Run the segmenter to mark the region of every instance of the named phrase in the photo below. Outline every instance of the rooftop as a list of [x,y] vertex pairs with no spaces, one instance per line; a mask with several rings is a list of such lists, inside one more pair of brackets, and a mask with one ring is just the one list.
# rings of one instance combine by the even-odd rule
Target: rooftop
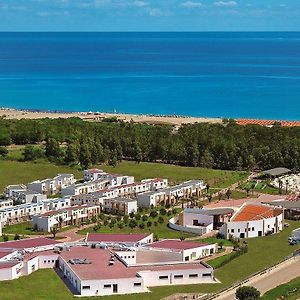
[[224,208],[216,208],[208,209],[192,208],[188,208],[184,209],[184,213],[190,213],[206,215],[212,216],[225,215],[234,213],[234,210],[230,208],[226,208],[226,207]]
[[169,249],[179,251],[197,248],[202,247],[208,245],[204,243],[186,241],[176,240],[163,240],[161,241],[155,242],[151,244],[147,245],[150,247],[164,249]]
[[291,170],[286,168],[278,167],[280,168],[275,168],[268,170],[263,171],[262,173],[266,175],[274,176],[278,176],[286,174],[291,172]]
[[88,233],[87,236],[87,242],[99,242],[125,243],[136,243],[149,236],[151,234],[106,234],[92,233]]
[[60,242],[51,239],[40,237],[36,238],[25,239],[16,241],[1,242],[0,244],[0,248],[5,249],[23,249],[39,247],[46,246],[54,245],[59,243]]
[[3,269],[10,268],[20,263],[16,261],[13,262],[5,262],[1,263],[0,261],[0,269]]
[[281,214],[282,214],[282,210],[278,209],[270,208],[272,207],[261,205],[250,204],[243,206],[231,220],[236,222],[243,221],[252,221],[275,217]]
[[287,209],[300,209],[300,201],[274,201],[266,204],[274,206],[278,207],[281,207]]
[[1,259],[12,253],[14,251],[8,250],[1,250],[0,248],[0,259]]

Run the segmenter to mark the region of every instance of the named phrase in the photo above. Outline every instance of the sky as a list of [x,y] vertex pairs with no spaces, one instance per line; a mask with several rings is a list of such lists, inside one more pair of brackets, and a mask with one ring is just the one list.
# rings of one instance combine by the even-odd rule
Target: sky
[[0,31],[300,31],[300,0],[0,0]]

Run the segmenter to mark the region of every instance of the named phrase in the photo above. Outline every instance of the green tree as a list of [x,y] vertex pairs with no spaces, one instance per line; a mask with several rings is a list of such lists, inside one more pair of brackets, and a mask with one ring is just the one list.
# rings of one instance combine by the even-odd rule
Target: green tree
[[236,299],[241,300],[259,300],[260,298],[260,293],[255,287],[247,286],[241,286],[243,287],[239,287],[236,291]]
[[61,152],[60,153],[60,148],[59,144],[57,140],[53,138],[49,138],[48,140],[47,138],[46,144],[45,153],[47,157],[51,157],[58,158],[60,156]]
[[36,147],[32,145],[26,145],[24,149],[22,155],[23,153],[23,159],[26,161],[33,161],[43,157],[44,156],[44,152],[42,148],[40,147]]
[[56,234],[57,234],[59,230],[57,226],[58,225],[55,225],[51,227],[50,231],[53,237],[54,240],[56,236]]
[[7,156],[9,152],[8,151],[6,147],[0,146],[0,156],[5,157]]
[[79,153],[78,145],[75,143],[68,143],[66,151],[66,155],[65,159],[66,163],[73,163],[78,161],[78,151]]
[[83,169],[87,169],[89,166],[91,162],[91,154],[88,146],[87,141],[83,141],[80,146],[79,159],[80,164]]

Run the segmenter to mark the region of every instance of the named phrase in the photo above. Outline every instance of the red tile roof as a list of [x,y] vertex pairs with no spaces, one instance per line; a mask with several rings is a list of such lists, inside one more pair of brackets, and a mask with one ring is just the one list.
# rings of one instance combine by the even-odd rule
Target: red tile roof
[[8,255],[12,253],[14,251],[8,250],[1,250],[0,248],[0,259],[3,258]]
[[271,126],[275,124],[273,123],[279,123],[284,127],[296,127],[300,126],[300,122],[298,121],[289,121],[271,120],[266,120],[248,119],[239,119],[235,122],[239,125],[243,125],[243,126],[251,124],[256,125],[267,126]]
[[168,249],[175,250],[184,250],[197,248],[202,247],[208,245],[208,244],[196,242],[183,241],[177,240],[163,240],[147,245],[154,248]]
[[112,242],[119,243],[117,242],[123,243],[127,243],[125,242],[132,243],[136,243],[150,235],[148,234],[104,234],[92,233],[88,233],[87,236],[87,242]]
[[53,245],[57,244],[60,242],[51,239],[40,237],[36,238],[25,239],[17,241],[1,242],[0,244],[0,248],[5,249],[23,249],[39,247]]
[[237,221],[235,222],[244,221],[249,221],[260,220],[268,218],[272,218],[282,214],[282,210],[274,208],[267,206],[260,205],[248,204],[241,208],[239,212],[233,217],[231,221]]
[[3,269],[10,268],[20,263],[16,261],[14,262],[10,262],[0,263],[0,269]]

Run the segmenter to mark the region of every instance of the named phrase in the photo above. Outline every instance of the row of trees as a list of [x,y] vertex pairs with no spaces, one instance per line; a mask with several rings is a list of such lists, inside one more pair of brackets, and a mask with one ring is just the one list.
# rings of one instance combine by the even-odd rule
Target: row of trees
[[138,124],[118,122],[86,122],[76,118],[69,119],[17,120],[0,119],[0,146],[7,146],[12,143],[25,145],[30,144],[45,145],[45,150],[41,150],[36,147],[27,147],[23,157],[29,160],[45,156],[52,160],[67,164],[79,163],[84,167],[96,163],[107,162],[114,165],[124,158],[138,161],[159,161],[190,166],[198,166],[210,168],[231,169],[249,169],[258,168],[262,169],[283,166],[293,169],[299,169],[300,161],[300,127],[286,128],[276,124],[271,128],[264,127],[256,125],[240,126],[232,122],[224,124],[190,124],[182,126],[176,132],[170,125],[160,125],[152,126],[145,124]]

